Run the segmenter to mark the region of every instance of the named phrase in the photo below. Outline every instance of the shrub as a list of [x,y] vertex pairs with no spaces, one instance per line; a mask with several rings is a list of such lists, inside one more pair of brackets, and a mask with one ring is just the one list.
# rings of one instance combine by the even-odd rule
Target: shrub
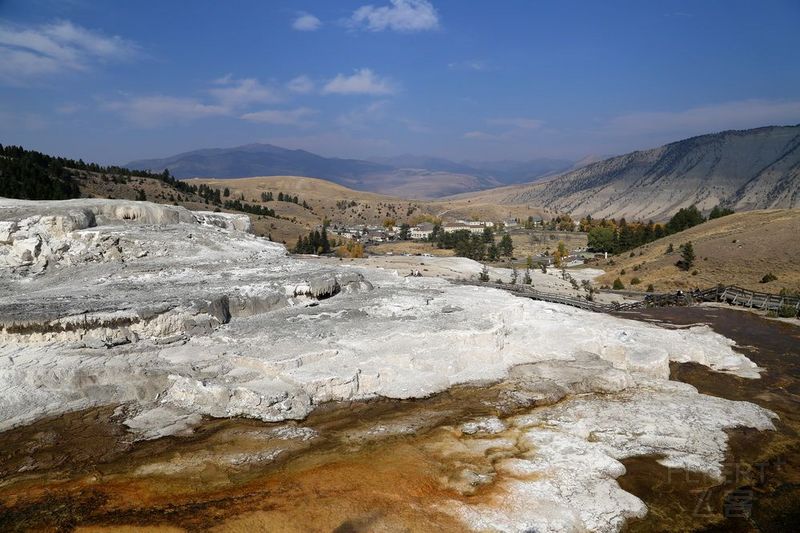
[[621,278],[616,278],[613,283],[613,289],[616,290],[623,290],[625,287],[623,283],[620,279]]
[[629,256],[630,257],[632,258],[635,257],[635,253],[633,252],[631,252]]
[[651,284],[649,284],[646,290],[646,292],[654,292],[654,286],[651,282]]
[[669,254],[674,252],[674,247],[672,243],[670,243],[667,248],[666,250],[666,254]]
[[698,275],[698,271],[697,270],[693,270],[695,271],[692,271],[691,275],[693,276],[697,276]]
[[625,269],[621,269],[620,274],[620,275],[624,275],[626,274],[626,270]]
[[764,284],[767,283],[774,281],[778,279],[775,275],[770,272],[763,276],[761,280],[760,279],[760,283]]
[[779,317],[786,318],[793,318],[798,316],[798,312],[796,308],[792,306],[788,305],[784,305],[778,310],[777,314]]
[[641,280],[637,277],[635,277],[631,279],[630,284],[633,285],[637,285],[641,283]]

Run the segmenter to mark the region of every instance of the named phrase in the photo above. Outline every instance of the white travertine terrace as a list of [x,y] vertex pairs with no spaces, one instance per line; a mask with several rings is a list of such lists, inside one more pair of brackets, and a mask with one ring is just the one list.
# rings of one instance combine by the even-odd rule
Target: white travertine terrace
[[518,402],[546,396],[548,405],[510,419],[510,428],[491,420],[465,425],[464,434],[515,432],[530,443],[529,451],[501,466],[520,478],[507,486],[510,501],[489,510],[454,504],[450,509],[475,529],[618,530],[626,518],[644,514],[644,503],[620,489],[615,479],[625,471],[618,459],[643,454],[664,454],[664,464],[718,476],[726,447],[725,429],[740,425],[770,430],[773,414],[752,404],[703,396],[691,387],[669,381],[669,361],[694,361],[719,371],[757,379],[757,366],[733,350],[733,342],[703,326],[677,330],[515,297],[499,290],[457,285],[437,278],[405,278],[391,271],[292,259],[282,246],[240,231],[250,227],[241,216],[216,213],[195,214],[182,208],[147,203],[106,200],[35,202],[0,200],[0,431],[46,416],[106,404],[128,404],[130,430],[145,439],[185,431],[205,416],[244,416],[269,421],[302,418],[323,402],[377,397],[416,398],[442,391],[455,384],[512,378],[520,383]]

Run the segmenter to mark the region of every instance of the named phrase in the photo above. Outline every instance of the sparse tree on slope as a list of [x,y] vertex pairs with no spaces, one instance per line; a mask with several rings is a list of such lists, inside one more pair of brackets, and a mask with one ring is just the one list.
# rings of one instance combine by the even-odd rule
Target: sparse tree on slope
[[509,234],[505,233],[502,238],[499,245],[499,250],[502,255],[507,257],[511,257],[513,253],[513,242]]
[[689,241],[681,246],[681,259],[678,263],[678,265],[682,270],[688,271],[694,265],[695,255],[691,241]]

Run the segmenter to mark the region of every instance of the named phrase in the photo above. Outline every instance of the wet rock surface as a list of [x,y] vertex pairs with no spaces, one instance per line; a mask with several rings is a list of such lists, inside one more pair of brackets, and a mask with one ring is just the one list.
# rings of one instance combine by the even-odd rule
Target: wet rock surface
[[[703,326],[677,330],[515,297],[502,291],[457,285],[435,278],[404,278],[393,272],[302,261],[288,257],[283,247],[240,231],[244,226],[220,213],[197,215],[177,207],[114,201],[27,202],[0,200],[0,430],[21,431],[39,419],[111,406],[130,448],[136,441],[162,443],[167,435],[190,437],[212,418],[244,417],[265,422],[301,420],[332,402],[424,398],[466,383],[485,383],[491,392],[469,411],[454,407],[406,417],[379,417],[341,432],[340,441],[356,448],[386,439],[419,437],[414,454],[447,470],[441,490],[459,494],[448,498],[437,492],[436,504],[422,508],[476,529],[617,531],[629,518],[644,516],[644,503],[620,488],[615,479],[625,472],[622,458],[661,453],[663,464],[718,476],[727,443],[724,430],[742,425],[762,430],[773,428],[773,414],[752,404],[705,396],[688,386],[668,382],[671,361],[694,361],[715,370],[748,379],[759,377],[756,365],[732,349],[734,343]],[[138,463],[136,475],[148,478],[194,476],[210,467],[241,472],[278,463],[325,438],[324,428],[284,424],[265,437],[262,428],[244,438],[244,448],[226,451],[200,450]],[[36,466],[19,464],[7,473],[17,476]],[[481,502],[469,499],[488,490]]]

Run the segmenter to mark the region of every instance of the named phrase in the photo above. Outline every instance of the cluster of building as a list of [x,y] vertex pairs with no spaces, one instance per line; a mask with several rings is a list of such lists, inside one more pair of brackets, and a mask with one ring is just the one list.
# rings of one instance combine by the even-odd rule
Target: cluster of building
[[[482,234],[486,228],[492,228],[496,225],[491,221],[459,220],[453,223],[446,223],[442,225],[442,230],[446,233],[453,233],[458,231],[465,230],[475,234]],[[429,238],[433,231],[434,225],[430,223],[422,223],[411,228],[411,238],[415,240],[421,240]]]
[[328,231],[336,234],[341,237],[362,242],[367,242],[378,243],[398,239],[400,232],[400,227],[396,226],[389,228],[382,226],[359,224],[360,225],[345,226],[329,228]]
[[[401,226],[388,227],[362,224],[358,225],[328,228],[338,236],[363,242],[376,243],[385,242],[400,239]],[[442,224],[441,228],[446,233],[451,233],[462,230],[466,230],[474,234],[482,234],[486,228],[493,228],[496,224],[491,221],[458,220],[454,222]],[[409,236],[413,240],[425,240],[429,239],[434,229],[434,224],[425,222],[411,227]],[[506,227],[517,225],[516,220],[505,221]]]

